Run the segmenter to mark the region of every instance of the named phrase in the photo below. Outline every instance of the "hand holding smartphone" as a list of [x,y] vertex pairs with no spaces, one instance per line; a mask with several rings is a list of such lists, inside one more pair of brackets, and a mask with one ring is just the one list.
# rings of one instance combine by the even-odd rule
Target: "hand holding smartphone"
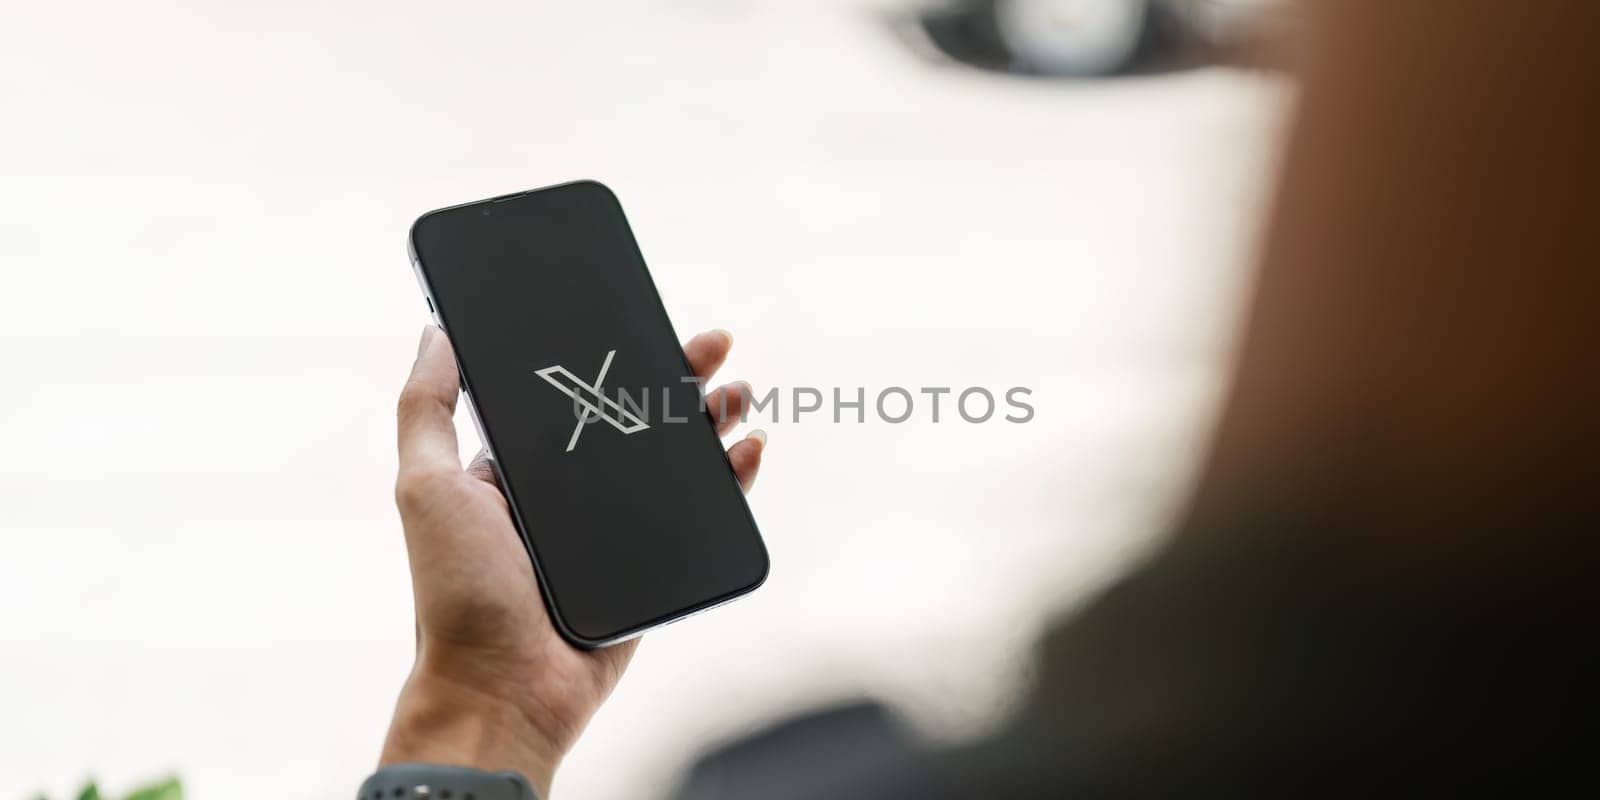
[[[425,325],[415,364],[401,392],[398,414],[400,467],[395,490],[412,574],[416,629],[416,662],[399,697],[380,763],[430,763],[519,770],[547,797],[554,768],[625,671],[638,639],[598,649],[576,649],[563,640],[547,610],[526,546],[513,523],[490,461],[481,455],[463,470],[453,417],[460,397],[459,369],[449,340],[434,324]],[[682,351],[695,377],[708,382],[728,354],[732,338],[714,330],[689,339]],[[755,480],[765,448],[765,438],[752,434],[730,446],[726,456],[745,489]]]
[[431,211],[415,223],[409,240],[414,264],[436,321],[450,336],[465,392],[555,629],[572,644],[590,649],[611,644],[752,591],[767,576],[768,555],[712,421],[705,412],[693,369],[681,349],[617,199],[604,185],[584,181]]

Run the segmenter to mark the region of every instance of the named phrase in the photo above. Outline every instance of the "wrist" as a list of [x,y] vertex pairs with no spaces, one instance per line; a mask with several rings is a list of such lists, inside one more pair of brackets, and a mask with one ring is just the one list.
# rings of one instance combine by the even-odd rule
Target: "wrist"
[[434,763],[494,771],[511,770],[523,774],[541,797],[548,797],[553,774],[566,750],[560,738],[552,735],[544,721],[514,697],[484,687],[493,685],[476,678],[465,678],[427,666],[421,658],[400,694],[379,764]]

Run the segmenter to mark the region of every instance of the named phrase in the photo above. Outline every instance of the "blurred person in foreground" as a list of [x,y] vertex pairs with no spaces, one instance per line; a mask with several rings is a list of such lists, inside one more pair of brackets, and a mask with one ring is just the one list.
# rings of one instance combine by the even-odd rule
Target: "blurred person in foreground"
[[[1297,112],[1231,392],[1193,502],[1164,552],[1063,624],[1042,643],[1037,685],[1015,719],[986,741],[949,750],[919,748],[872,712],[794,724],[726,748],[694,768],[683,797],[1057,797],[1108,794],[1437,792],[1525,786],[1585,763],[1596,725],[1594,635],[1587,603],[1600,576],[1591,539],[1600,533],[1600,308],[1600,4],[1551,0],[1529,3],[1366,0],[1307,4]],[[415,577],[420,653],[391,725],[382,761],[429,761],[519,770],[546,796],[554,770],[624,670],[635,643],[589,653],[572,650],[552,631],[499,494],[480,468],[459,469],[449,420],[457,389],[447,341],[427,339],[402,404],[400,501]],[[751,480],[765,441],[750,441],[731,453],[742,480]],[[727,343],[699,338],[688,346],[713,368]]]

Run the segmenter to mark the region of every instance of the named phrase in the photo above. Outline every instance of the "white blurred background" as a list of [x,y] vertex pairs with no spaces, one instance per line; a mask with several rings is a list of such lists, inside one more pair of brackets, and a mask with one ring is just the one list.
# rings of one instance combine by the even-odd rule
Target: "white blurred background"
[[6,1],[0,33],[0,235],[6,303],[0,341],[0,798],[64,794],[92,774],[115,791],[175,771],[195,798],[346,797],[371,769],[413,645],[408,576],[392,499],[393,403],[427,315],[403,252],[409,221],[434,207],[585,176],[604,180],[621,196],[680,335],[726,326],[738,340],[722,378],[770,386],[1030,386],[1038,415],[1030,424],[942,422],[835,424],[822,415],[775,424],[753,506],[774,559],[771,581],[751,598],[648,636],[630,672],[556,779],[559,797],[636,798],[661,795],[698,750],[798,709],[863,694],[889,701],[926,737],[956,739],[995,724],[1026,684],[1030,642],[1047,623],[1145,553],[1179,503],[1216,406],[1288,91],[1281,79],[1222,67],[1103,81],[1020,79],[917,58],[882,22],[896,2],[208,2]]

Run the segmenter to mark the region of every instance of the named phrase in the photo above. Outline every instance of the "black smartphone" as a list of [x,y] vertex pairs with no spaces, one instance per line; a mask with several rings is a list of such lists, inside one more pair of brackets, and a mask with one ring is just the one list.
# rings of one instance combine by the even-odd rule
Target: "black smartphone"
[[415,222],[410,233],[410,256],[436,322],[452,339],[465,393],[535,570],[554,626],[574,645],[587,648],[606,646],[750,592],[763,582],[770,568],[766,549],[626,218],[614,193],[598,182],[580,181],[430,211]]

